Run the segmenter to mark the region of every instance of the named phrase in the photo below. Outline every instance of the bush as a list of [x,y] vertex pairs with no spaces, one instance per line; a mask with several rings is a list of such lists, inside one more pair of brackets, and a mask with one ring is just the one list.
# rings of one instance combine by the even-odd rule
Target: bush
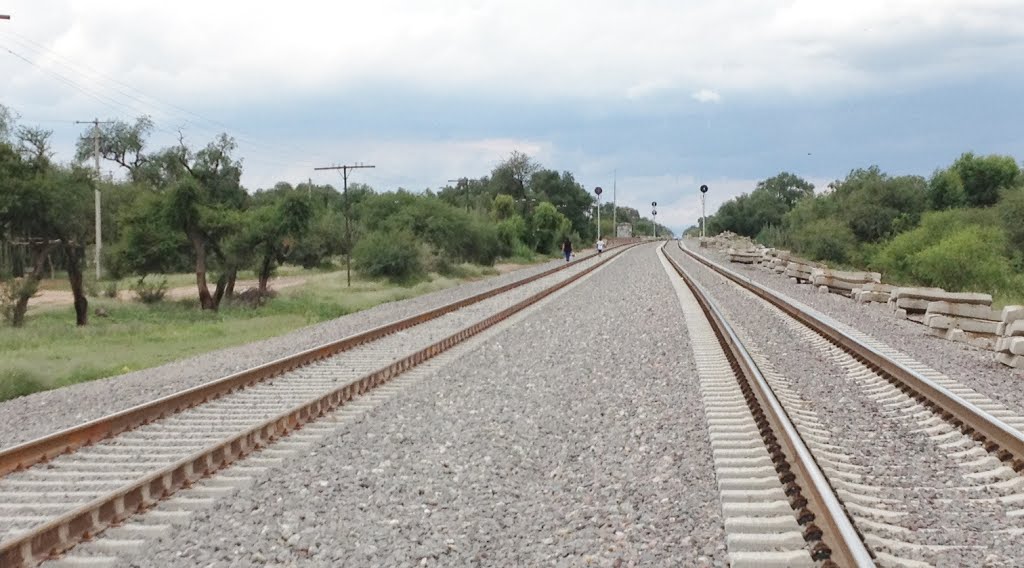
[[949,291],[973,291],[1005,294],[1011,286],[1013,278],[1012,268],[1006,258],[1001,255],[1005,240],[1005,235],[1000,227],[969,226],[957,230],[949,236],[913,255],[909,260],[912,277],[928,286],[937,286]]
[[383,277],[395,282],[408,283],[421,278],[425,275],[424,267],[421,261],[419,246],[410,232],[389,233],[381,231],[374,231],[362,237],[353,250],[353,259],[357,270],[368,276],[376,278]]
[[1007,239],[1007,255],[1014,259],[1016,267],[1018,271],[1024,270],[1024,188],[1018,188],[1004,192],[996,208]]
[[106,283],[103,287],[102,294],[104,297],[111,298],[117,298],[118,294],[118,280],[111,280]]
[[157,303],[163,300],[166,294],[168,286],[166,278],[162,278],[156,282],[146,282],[144,276],[139,279],[137,283],[131,287],[140,301],[146,304],[152,304]]
[[855,255],[856,239],[850,228],[837,219],[833,218],[826,218],[811,222],[797,229],[792,237],[794,243],[798,249],[811,258],[839,264],[847,263]]
[[869,263],[870,267],[885,273],[887,277],[897,281],[911,282],[915,278],[912,267],[912,259],[914,255],[936,244],[960,229],[970,226],[998,226],[998,220],[994,209],[954,209],[943,211],[926,213],[922,218],[919,226],[912,230],[898,235],[883,245],[878,250]]
[[39,282],[28,278],[16,278],[5,282],[0,282],[0,318],[8,322],[13,324],[15,320],[15,309],[19,298],[26,297],[31,298],[38,290]]

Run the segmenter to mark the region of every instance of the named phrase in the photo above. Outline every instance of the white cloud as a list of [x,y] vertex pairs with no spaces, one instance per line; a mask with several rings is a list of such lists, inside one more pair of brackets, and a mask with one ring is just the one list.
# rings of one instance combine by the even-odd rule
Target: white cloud
[[718,92],[705,88],[693,93],[691,97],[695,100],[702,103],[717,103],[721,102],[721,96]]
[[[275,101],[298,94],[330,91],[371,84],[446,92],[457,91],[507,97],[632,98],[675,89],[690,92],[702,85],[715,84],[719,93],[773,91],[821,96],[824,92],[856,95],[858,90],[938,78],[947,73],[1001,68],[1024,48],[1024,13],[1018,0],[863,0],[859,2],[823,2],[812,0],[743,0],[728,3],[640,1],[632,3],[526,0],[512,4],[499,0],[435,2],[387,0],[365,3],[298,2],[287,5],[266,1],[140,3],[106,0],[89,2],[20,0],[9,2],[14,19],[1,25],[0,41],[48,65],[47,58],[4,32],[14,32],[66,57],[182,104],[193,105],[199,100],[236,101]],[[22,84],[37,71],[6,55],[0,59],[0,75]],[[68,94],[68,88],[49,79],[34,83]],[[911,54],[920,46],[926,47],[927,58]],[[6,99],[23,94],[19,87],[4,94]]]

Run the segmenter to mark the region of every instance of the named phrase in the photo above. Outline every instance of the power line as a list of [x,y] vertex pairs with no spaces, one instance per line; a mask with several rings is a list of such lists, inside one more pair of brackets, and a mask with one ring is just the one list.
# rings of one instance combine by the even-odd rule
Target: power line
[[[282,143],[265,142],[253,139],[246,133],[235,127],[206,117],[195,112],[152,96],[126,83],[84,64],[73,61],[37,42],[14,32],[10,32],[12,38],[26,48],[47,56],[56,63],[75,74],[98,84],[102,80],[119,85],[139,95],[137,96],[117,88],[111,88],[124,97],[142,104],[148,111],[154,107],[165,107],[159,113],[167,115],[175,115],[196,129],[214,132],[215,129],[197,123],[192,117],[228,132],[237,140],[253,146],[262,147],[266,150],[278,154],[284,149],[302,155],[308,155],[308,151],[290,144]],[[84,73],[78,68],[84,68],[91,73]]]
[[345,205],[346,255],[347,286],[351,287],[351,250],[352,246],[350,224],[349,200],[347,196],[347,188],[348,172],[350,169],[371,168],[376,168],[372,165],[357,164],[355,165],[327,166],[328,167],[315,167],[314,170],[341,170],[343,177],[343,193]]

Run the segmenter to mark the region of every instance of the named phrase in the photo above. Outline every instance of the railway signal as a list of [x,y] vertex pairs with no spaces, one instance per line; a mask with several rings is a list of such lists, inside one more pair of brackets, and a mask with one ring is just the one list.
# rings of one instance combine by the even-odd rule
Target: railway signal
[[601,241],[601,235],[600,212],[600,197],[603,191],[601,187],[597,186],[594,191],[597,196],[597,232],[598,240]]
[[701,226],[701,237],[706,236],[706,232],[705,228],[706,224],[705,199],[705,196],[708,191],[708,186],[702,184],[699,189],[701,194],[701,205],[702,209]]

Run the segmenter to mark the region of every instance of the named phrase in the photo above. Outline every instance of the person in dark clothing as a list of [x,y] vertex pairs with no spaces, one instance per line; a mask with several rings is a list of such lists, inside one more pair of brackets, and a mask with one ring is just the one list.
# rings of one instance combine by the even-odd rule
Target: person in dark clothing
[[564,255],[567,263],[569,262],[572,255],[572,244],[570,239],[567,237],[563,240],[562,247],[562,251]]

